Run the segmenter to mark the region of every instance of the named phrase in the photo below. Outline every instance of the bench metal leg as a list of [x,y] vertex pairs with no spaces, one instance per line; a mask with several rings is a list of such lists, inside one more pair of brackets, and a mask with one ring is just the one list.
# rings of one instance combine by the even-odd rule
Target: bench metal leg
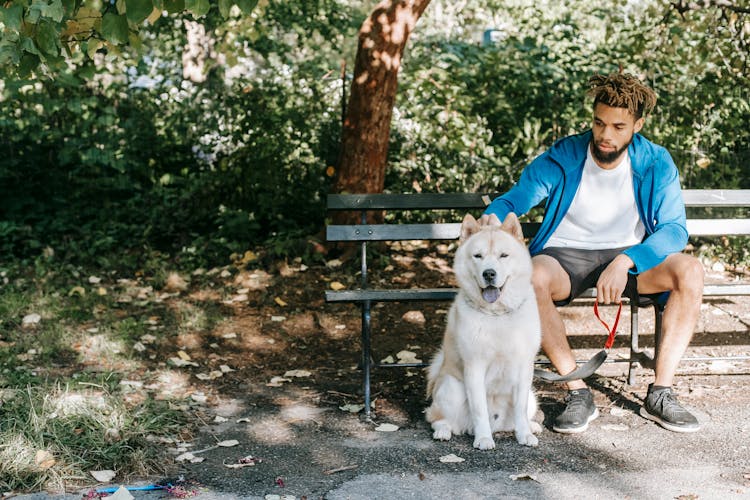
[[371,308],[370,301],[364,301],[362,304],[362,359],[361,364],[363,372],[364,412],[364,416],[366,420],[371,420],[371,405],[370,400],[371,396],[370,387],[370,375],[372,362],[371,357]]
[[661,343],[662,325],[663,314],[664,310],[664,306],[659,304],[654,304],[655,323],[654,336],[654,359],[657,359]]
[[632,386],[635,382],[635,373],[639,363],[633,360],[637,358],[639,351],[640,353],[638,334],[638,317],[639,307],[637,301],[631,301],[631,338],[630,359],[627,383]]

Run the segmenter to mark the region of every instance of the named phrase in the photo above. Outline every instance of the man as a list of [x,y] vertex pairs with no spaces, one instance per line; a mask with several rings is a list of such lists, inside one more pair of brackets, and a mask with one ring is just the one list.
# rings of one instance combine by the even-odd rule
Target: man
[[[663,318],[661,343],[656,361],[654,382],[650,386],[640,414],[674,432],[695,432],[700,427],[696,418],[680,405],[671,388],[678,364],[690,341],[699,315],[703,288],[703,267],[697,259],[681,253],[687,242],[686,218],[677,169],[668,151],[638,134],[656,102],[655,93],[631,74],[614,73],[606,76],[596,75],[589,80],[588,95],[593,97],[593,125],[590,131],[561,139],[524,169],[517,184],[505,194],[492,202],[485,213],[495,213],[501,221],[509,211],[522,215],[546,198],[545,215],[539,231],[530,245],[534,268],[533,278],[542,325],[542,348],[560,374],[571,373],[577,366],[566,336],[565,327],[556,307],[568,303],[588,287],[596,286],[598,302],[605,304],[619,303],[623,295],[669,292]],[[553,430],[564,433],[582,433],[598,415],[593,396],[582,380],[567,382],[566,408],[555,420]]]

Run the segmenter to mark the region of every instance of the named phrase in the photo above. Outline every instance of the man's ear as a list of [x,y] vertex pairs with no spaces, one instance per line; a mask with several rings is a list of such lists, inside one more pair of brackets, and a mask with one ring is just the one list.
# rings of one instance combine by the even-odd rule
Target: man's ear
[[637,120],[636,121],[634,125],[634,133],[638,133],[643,127],[645,123],[645,117],[642,117]]
[[466,214],[462,222],[460,234],[459,243],[460,244],[466,241],[470,236],[479,231],[480,226],[476,219],[470,214]]

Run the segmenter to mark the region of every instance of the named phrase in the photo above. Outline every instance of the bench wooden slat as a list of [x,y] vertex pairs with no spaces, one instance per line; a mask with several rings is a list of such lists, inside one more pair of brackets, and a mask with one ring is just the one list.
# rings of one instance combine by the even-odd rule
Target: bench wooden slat
[[[329,194],[327,198],[327,209],[332,210],[389,210],[432,209],[484,209],[486,206],[485,199],[493,200],[500,193],[410,193],[400,194],[379,193],[375,194]],[[682,191],[684,201],[687,207],[750,207],[750,190],[694,190],[686,189]]]
[[[439,288],[435,289],[367,289],[341,290],[335,291],[329,290],[325,292],[325,301],[330,302],[361,302],[367,300],[375,302],[384,301],[410,301],[453,300],[458,290],[455,288]],[[750,284],[710,284],[704,286],[703,297],[734,296],[750,295]],[[596,297],[596,289],[591,287],[578,296],[579,299]]]
[[745,207],[750,206],[750,190],[691,190],[687,189],[682,191],[685,204],[690,207]]
[[488,196],[489,201],[499,194],[473,193],[418,193],[396,194],[379,193],[377,194],[329,194],[327,200],[327,208],[331,210],[370,210],[401,209],[405,210],[414,209],[461,209],[482,208],[486,206],[483,197]]
[[327,302],[359,302],[369,300],[374,302],[385,301],[452,300],[458,291],[454,288],[437,288],[435,289],[365,289],[330,291],[325,291],[325,298]]
[[732,235],[746,235],[750,234],[750,219],[687,219],[687,225],[688,233],[692,236],[709,236]]
[[[393,241],[416,240],[454,240],[459,238],[461,223],[430,223],[428,224],[385,224],[363,225],[329,225],[326,229],[326,237],[328,241]],[[524,234],[529,235],[535,234],[539,227],[540,223],[522,223]]]
[[[328,225],[326,232],[328,241],[393,241],[416,240],[454,240],[459,238],[461,223],[432,223],[430,224],[387,224],[365,225]],[[693,236],[750,235],[750,219],[687,219],[688,233]],[[535,234],[539,227],[540,223],[523,223],[523,232],[527,237]]]

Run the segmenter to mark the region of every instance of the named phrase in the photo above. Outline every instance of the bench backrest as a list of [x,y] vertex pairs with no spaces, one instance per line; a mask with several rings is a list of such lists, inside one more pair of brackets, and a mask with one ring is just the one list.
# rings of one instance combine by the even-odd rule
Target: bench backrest
[[[363,215],[370,211],[449,210],[479,211],[484,209],[497,194],[473,193],[411,193],[407,194],[333,194],[328,196],[327,209],[341,211],[361,211]],[[329,225],[327,229],[327,241],[388,241],[411,240],[447,240],[458,239],[460,232],[460,222],[425,224],[373,224]],[[750,190],[683,190],[683,198],[687,208],[735,208],[750,207]],[[744,216],[737,218],[688,218],[687,222],[688,232],[693,236],[750,235],[750,218]],[[526,223],[522,224],[525,236],[533,236],[539,228],[539,223]]]

